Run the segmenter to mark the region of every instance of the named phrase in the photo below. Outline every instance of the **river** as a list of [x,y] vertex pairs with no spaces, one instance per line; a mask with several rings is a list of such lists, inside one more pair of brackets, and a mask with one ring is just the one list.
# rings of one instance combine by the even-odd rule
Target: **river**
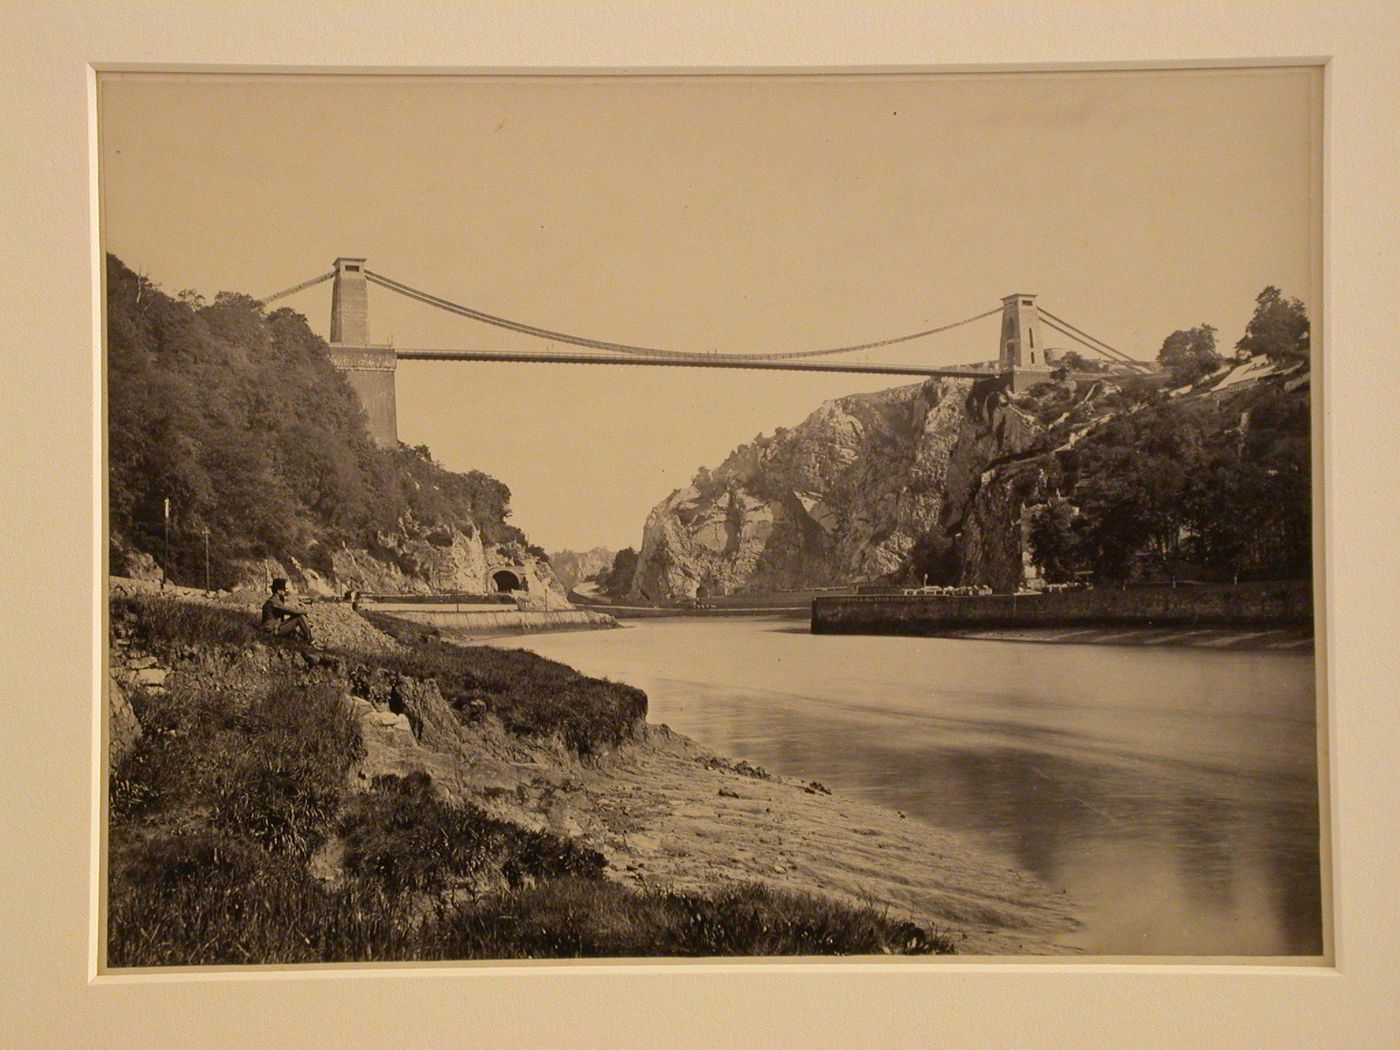
[[649,694],[649,721],[666,724],[722,754],[810,780],[958,833],[987,855],[1030,871],[1075,899],[1083,926],[1064,940],[1090,953],[1114,955],[1315,955],[1321,952],[1314,665],[1312,654],[867,636],[812,636],[800,621],[772,619],[695,618],[641,621],[624,629],[495,639],[493,645],[527,648],[585,672],[633,684]]

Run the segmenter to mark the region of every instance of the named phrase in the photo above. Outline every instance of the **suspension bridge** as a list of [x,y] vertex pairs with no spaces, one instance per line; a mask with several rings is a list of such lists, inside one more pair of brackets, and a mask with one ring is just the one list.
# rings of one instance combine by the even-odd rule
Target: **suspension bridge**
[[[383,446],[397,444],[395,372],[399,360],[480,361],[544,364],[712,368],[982,379],[1000,377],[1014,393],[1044,381],[1064,366],[1057,363],[1063,351],[1046,343],[1043,330],[1048,329],[1122,368],[1149,371],[1151,367],[1038,305],[1035,294],[1018,293],[1004,297],[1000,305],[960,320],[892,337],[841,346],[777,352],[714,353],[665,347],[650,347],[581,336],[495,315],[414,287],[367,269],[364,257],[340,257],[329,271],[258,300],[265,306],[328,281],[333,281],[329,347],[332,363],[345,374],[367,412],[372,437]],[[409,348],[370,343],[369,334],[368,288],[371,284],[426,306],[492,327],[576,348],[570,351]],[[896,346],[958,329],[1000,313],[1002,322],[995,366],[929,367],[852,360],[849,355]]]

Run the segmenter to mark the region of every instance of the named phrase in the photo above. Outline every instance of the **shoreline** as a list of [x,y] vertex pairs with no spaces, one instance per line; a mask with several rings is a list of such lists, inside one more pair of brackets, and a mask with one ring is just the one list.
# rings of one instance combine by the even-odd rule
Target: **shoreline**
[[[1305,627],[1209,627],[1195,628],[1173,627],[1129,627],[1114,625],[1095,627],[1066,625],[1014,628],[951,628],[929,633],[897,633],[893,637],[1042,644],[1184,648],[1235,652],[1258,651],[1311,656],[1315,647],[1314,631]],[[526,639],[537,634],[558,632],[569,628],[546,630],[505,630],[489,633],[483,631],[464,638],[453,635],[449,640],[472,645],[474,639],[497,641],[514,638]],[[794,616],[763,609],[744,614],[730,614],[734,620],[777,622],[799,620]],[[633,629],[639,621],[653,619],[683,620],[688,616],[669,615],[653,617],[618,617],[614,629]],[[715,617],[695,616],[697,620]]]
[[1078,951],[1056,939],[1079,928],[1070,899],[1024,871],[1000,865],[949,833],[881,806],[833,794],[818,784],[776,774],[719,756],[665,725],[648,724],[645,740],[633,744],[610,767],[591,773],[586,782],[599,788],[603,812],[629,822],[630,830],[609,841],[605,853],[620,870],[618,877],[645,886],[657,881],[674,888],[708,890],[735,879],[832,896],[852,904],[870,904],[955,936],[960,954],[1076,955]]
[[[604,878],[631,890],[716,895],[737,884],[814,895],[838,904],[864,907],[949,937],[962,955],[1067,955],[1079,952],[1061,941],[1079,926],[1070,897],[1028,873],[984,856],[958,837],[891,809],[833,794],[820,784],[772,773],[719,755],[666,727],[638,718],[620,741],[583,758],[557,735],[521,736],[495,717],[468,716],[447,701],[433,677],[412,678],[391,670],[374,671],[360,686],[346,661],[373,668],[377,653],[389,657],[428,645],[425,626],[407,621],[415,635],[406,641],[383,633],[347,605],[321,602],[310,609],[313,628],[329,645],[319,653],[252,639],[230,653],[177,647],[178,658],[144,658],[137,664],[112,649],[112,661],[128,659],[130,680],[159,680],[162,692],[196,680],[222,681],[229,675],[304,689],[335,688],[359,730],[364,750],[346,776],[351,798],[375,791],[380,778],[425,774],[444,802],[470,807],[530,831],[551,833],[598,851],[606,861]],[[345,879],[344,843],[335,831],[307,862],[310,873],[331,891]],[[162,598],[226,611],[253,628],[255,607],[244,597],[167,592]],[[562,684],[599,682],[529,653],[520,672],[563,674]],[[107,717],[127,721],[127,747],[143,733],[116,685]],[[454,649],[480,648],[462,639],[442,638]],[[112,597],[132,592],[113,583]]]
[[[1073,955],[1080,952],[1062,940],[1080,926],[1069,897],[1028,873],[987,857],[956,835],[887,807],[835,794],[816,782],[774,773],[718,754],[664,724],[647,722],[599,763],[581,763],[556,749],[532,747],[529,760],[494,769],[472,794],[493,799],[501,814],[546,830],[581,837],[602,851],[609,863],[609,877],[635,886],[711,892],[736,879],[832,897],[853,904],[873,904],[896,916],[952,933],[962,954]],[[444,637],[453,644],[468,647],[470,642]]]
[[982,641],[1022,642],[1039,644],[1144,646],[1148,647],[1210,649],[1225,651],[1273,651],[1286,653],[1309,654],[1313,652],[1315,640],[1311,628],[1167,628],[1106,626],[1090,627],[1065,626],[991,629],[958,629],[927,636]]
[[961,955],[1066,956],[1080,953],[1062,939],[1080,927],[1067,894],[985,856],[955,836],[894,810],[834,794],[822,786],[722,757],[663,724],[645,723],[624,743],[597,762],[584,763],[547,744],[504,741],[493,729],[475,731],[470,764],[414,737],[407,723],[378,720],[366,709],[364,726],[367,754],[358,773],[362,779],[427,771],[451,799],[472,802],[504,820],[578,839],[599,850],[608,861],[607,878],[635,888],[711,894],[737,882],[815,894],[853,905],[867,905],[954,937]]

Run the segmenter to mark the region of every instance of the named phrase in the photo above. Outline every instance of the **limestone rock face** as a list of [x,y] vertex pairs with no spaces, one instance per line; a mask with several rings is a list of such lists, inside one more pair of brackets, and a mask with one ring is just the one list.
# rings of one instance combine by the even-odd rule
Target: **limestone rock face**
[[549,559],[550,564],[563,587],[568,590],[592,576],[606,572],[611,569],[616,552],[601,546],[585,552],[566,550],[551,553]]
[[648,515],[634,586],[635,596],[654,599],[793,589],[892,578],[904,570],[915,543],[933,532],[953,543],[989,465],[1028,449],[1042,430],[1035,421],[1011,404],[995,382],[940,379],[870,394],[853,395],[826,402],[799,425],[737,448],[716,470],[700,472],[689,487],[673,492]]
[[394,594],[426,594],[450,592],[484,594],[497,590],[491,578],[500,569],[509,569],[525,582],[525,593],[540,600],[548,589],[551,607],[560,608],[567,606],[566,593],[547,561],[538,558],[519,543],[485,544],[479,531],[466,532],[445,527],[426,528],[406,519],[392,532],[380,533],[370,548],[342,547],[331,553],[329,573],[289,558],[285,562],[270,558],[245,565],[240,585],[255,590],[265,589],[270,578],[286,577],[305,593],[323,596],[343,594],[347,589]]
[[939,526],[958,552],[962,584],[989,586],[1000,594],[1014,592],[1021,584],[1027,558],[1022,509],[1042,491],[1045,460],[1034,454],[1046,432],[1034,419],[1003,396],[988,389],[968,397],[956,447],[946,466],[945,485],[947,496],[940,512]]

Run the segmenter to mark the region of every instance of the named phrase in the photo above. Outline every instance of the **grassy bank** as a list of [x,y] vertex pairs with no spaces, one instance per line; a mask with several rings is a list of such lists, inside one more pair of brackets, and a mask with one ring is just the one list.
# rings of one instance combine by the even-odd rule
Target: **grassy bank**
[[646,693],[630,686],[587,677],[562,664],[525,652],[482,647],[466,647],[441,640],[438,630],[390,615],[371,613],[367,617],[374,626],[403,644],[402,650],[379,658],[377,665],[411,677],[434,679],[447,702],[460,713],[491,713],[510,732],[526,737],[558,735],[573,752],[586,757],[620,744],[647,715]]
[[520,741],[551,741],[583,763],[626,743],[645,714],[645,696],[633,688],[581,676],[567,667],[523,653],[451,646],[392,623],[398,645],[377,632],[360,636],[358,619],[320,655],[256,632],[251,609],[141,596],[114,601],[111,618],[123,653],[153,657],[171,672],[161,685],[128,689],[142,735],[110,772],[108,862],[108,963],[118,966],[572,957],[926,953],[952,950],[951,940],[873,909],[739,881],[703,893],[631,888],[610,880],[604,855],[586,840],[505,821],[465,799],[448,799],[426,772],[356,779],[366,755],[365,724],[349,694],[354,682],[385,675],[397,682],[432,680],[466,735],[490,722]]

